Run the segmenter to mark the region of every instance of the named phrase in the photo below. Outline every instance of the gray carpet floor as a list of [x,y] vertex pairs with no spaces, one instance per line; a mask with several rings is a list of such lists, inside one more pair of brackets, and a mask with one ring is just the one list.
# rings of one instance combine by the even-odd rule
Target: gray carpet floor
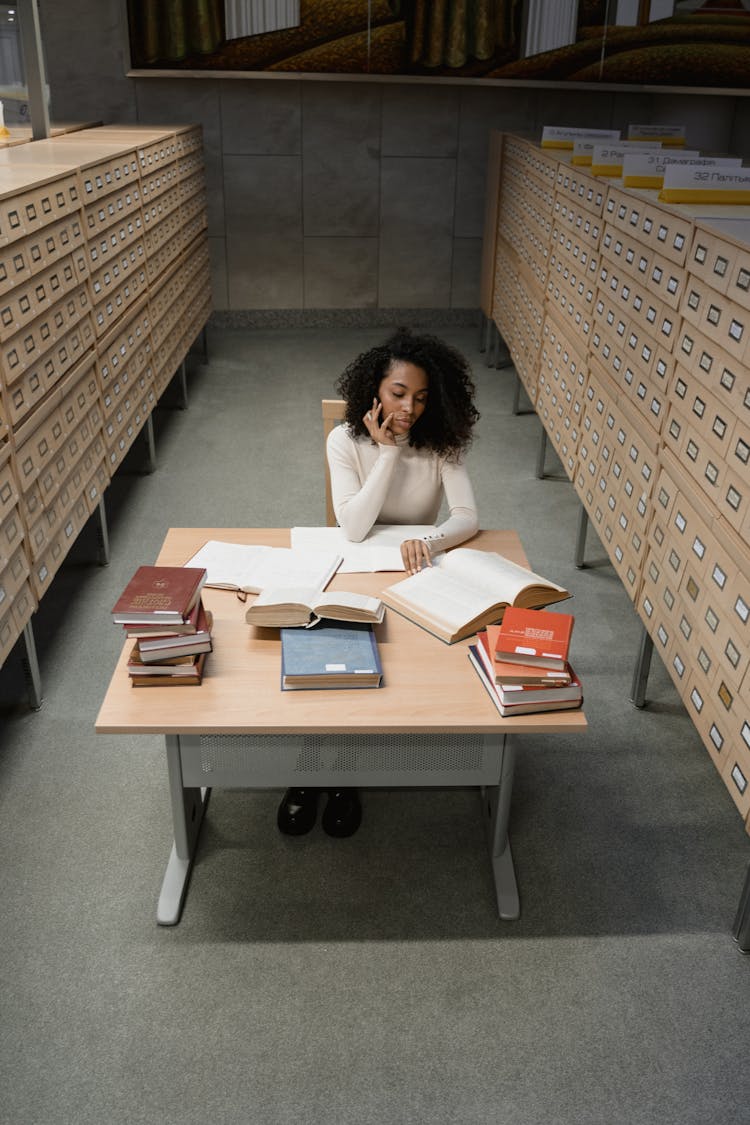
[[303,839],[283,838],[274,827],[278,792],[214,791],[182,922],[174,930],[156,927],[155,905],[171,841],[165,759],[160,739],[96,736],[93,724],[121,642],[108,610],[137,565],[154,560],[168,526],[279,526],[324,522],[320,401],[351,356],[385,336],[384,329],[215,330],[209,334],[209,365],[190,360],[188,410],[172,386],[155,416],[157,469],[147,476],[142,441],[132,450],[107,493],[112,563],[97,567],[95,521],[85,528],[34,620],[45,701],[36,714],[26,704],[19,646],[0,673],[0,1121],[13,1125],[129,1125],[434,1123],[736,1125],[750,1114],[750,958],[740,954],[730,934],[750,850],[742,821],[655,655],[643,711],[628,700],[641,624],[591,529],[582,571],[572,566],[579,501],[550,450],[545,480],[534,476],[540,426],[535,414],[513,415],[514,374],[485,367],[473,327],[442,332],[472,359],[482,417],[469,462],[484,526],[518,528],[532,566],[570,588],[575,596],[574,658],[583,680],[589,731],[581,737],[529,736],[520,748],[510,823],[523,915],[513,924],[498,921],[476,791],[367,791],[361,830],[349,840],[330,840],[319,827]]

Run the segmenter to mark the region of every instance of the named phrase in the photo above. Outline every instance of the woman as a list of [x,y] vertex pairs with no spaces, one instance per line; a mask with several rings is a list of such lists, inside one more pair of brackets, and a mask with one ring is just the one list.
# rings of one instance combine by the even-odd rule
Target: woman
[[[361,542],[376,523],[435,526],[443,498],[449,510],[448,518],[423,538],[405,538],[400,547],[405,570],[410,575],[431,564],[433,549],[444,550],[468,539],[479,529],[476,506],[464,459],[479,414],[474,405],[474,386],[466,359],[440,339],[399,329],[385,344],[363,353],[347,367],[336,386],[346,403],[345,425],[333,429],[326,445],[336,519],[348,539]],[[281,831],[295,836],[309,831],[315,820],[319,789],[289,789],[279,807],[277,822]],[[321,823],[330,836],[350,836],[361,823],[361,806],[356,789],[332,790]]]

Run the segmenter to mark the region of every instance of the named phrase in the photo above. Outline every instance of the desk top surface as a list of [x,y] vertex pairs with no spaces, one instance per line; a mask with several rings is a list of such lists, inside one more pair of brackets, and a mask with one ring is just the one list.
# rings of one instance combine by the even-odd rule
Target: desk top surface
[[[245,621],[246,605],[232,591],[204,589],[204,604],[214,613],[213,651],[207,658],[201,686],[133,688],[125,668],[132,643],[125,643],[95,724],[98,733],[161,734],[215,734],[458,733],[548,732],[586,729],[583,710],[534,714],[508,719],[501,718],[467,658],[469,639],[449,646],[388,608],[384,622],[375,628],[383,669],[382,689],[281,691],[279,629],[250,627]],[[289,547],[289,529],[170,528],[156,563],[182,566],[207,539]],[[522,565],[529,565],[515,531],[483,531],[464,545],[496,551]],[[329,587],[377,594],[404,575],[380,573],[335,575]]]

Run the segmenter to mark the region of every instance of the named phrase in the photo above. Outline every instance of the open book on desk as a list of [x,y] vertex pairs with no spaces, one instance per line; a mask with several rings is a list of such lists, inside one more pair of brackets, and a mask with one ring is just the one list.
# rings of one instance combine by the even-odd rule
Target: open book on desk
[[343,560],[338,573],[367,573],[379,571],[405,571],[399,546],[405,539],[420,538],[435,533],[436,529],[433,525],[376,525],[362,542],[350,542],[340,527],[294,527],[291,531],[292,548],[308,551],[332,551],[342,556]]
[[206,585],[210,587],[257,593],[270,586],[303,586],[319,590],[324,588],[341,564],[341,556],[333,551],[313,551],[257,545],[245,545],[209,539],[185,565],[189,567],[201,566],[207,570]]
[[448,643],[452,643],[502,619],[505,608],[512,605],[528,608],[538,608],[572,597],[570,593],[562,587],[496,553],[458,547],[435,560],[434,564],[384,590],[381,595],[383,603]]
[[322,619],[375,624],[382,622],[385,608],[379,598],[359,593],[336,590],[325,592],[313,589],[266,587],[247,610],[245,616],[246,623],[267,627],[311,627]]

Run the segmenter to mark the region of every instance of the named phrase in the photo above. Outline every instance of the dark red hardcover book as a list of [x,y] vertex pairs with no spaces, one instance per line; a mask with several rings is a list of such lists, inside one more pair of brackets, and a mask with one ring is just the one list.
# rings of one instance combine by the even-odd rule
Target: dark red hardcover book
[[136,638],[140,659],[145,663],[157,663],[165,658],[193,654],[211,650],[211,629],[213,621],[211,612],[205,610],[199,600],[199,613],[197,618],[195,631],[188,635],[177,634]]
[[202,603],[200,597],[183,621],[166,624],[160,621],[138,624],[122,624],[126,637],[133,639],[151,639],[186,637],[196,633],[198,626],[198,618],[202,608]]
[[157,566],[140,566],[111,610],[114,623],[132,624],[162,622],[166,625],[184,622],[198,599],[206,577],[206,569],[195,568]]

